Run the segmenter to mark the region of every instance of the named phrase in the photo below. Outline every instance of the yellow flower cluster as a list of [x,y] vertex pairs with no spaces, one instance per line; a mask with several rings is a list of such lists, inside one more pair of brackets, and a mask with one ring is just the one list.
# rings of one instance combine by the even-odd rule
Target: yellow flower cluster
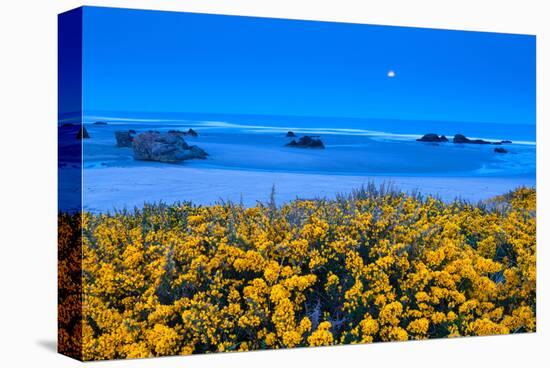
[[[536,294],[536,195],[534,189],[520,188],[477,206],[458,201],[448,204],[435,199],[390,192],[358,191],[352,195],[334,200],[297,200],[279,207],[259,205],[250,208],[229,204],[202,207],[189,204],[147,206],[134,212],[94,215],[60,215],[60,344],[86,360],[93,360],[356,343],[526,332],[536,330],[535,302]],[[75,335],[82,336],[80,345],[69,337]],[[80,248],[69,246],[81,242]],[[78,291],[79,274],[82,284]]]

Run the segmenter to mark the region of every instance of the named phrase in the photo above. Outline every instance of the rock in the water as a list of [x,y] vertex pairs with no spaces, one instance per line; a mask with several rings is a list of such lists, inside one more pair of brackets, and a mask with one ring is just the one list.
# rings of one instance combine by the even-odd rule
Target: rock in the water
[[512,141],[508,140],[503,140],[499,143],[504,144],[512,144]]
[[77,139],[86,139],[90,138],[90,136],[87,131],[85,127],[83,125],[79,130],[76,136]]
[[448,142],[448,140],[444,135],[438,136],[437,134],[433,133],[428,133],[421,137],[422,138],[417,139],[417,141],[422,142],[428,142],[432,143],[437,142],[435,143],[444,142]]
[[132,143],[134,139],[133,133],[134,135],[136,131],[130,130],[128,131],[115,131],[115,136],[117,144],[117,147],[132,147]]
[[131,129],[127,131],[131,134],[136,134],[136,131],[132,129]]
[[471,141],[463,135],[461,134],[456,134],[453,139],[453,143],[468,143]]
[[198,133],[194,130],[191,128],[187,130],[189,131],[173,130],[169,130],[168,133],[173,134],[184,136],[198,137]]
[[292,137],[292,138],[296,137],[296,134],[292,131],[288,131],[286,135],[286,137]]
[[191,127],[186,133],[186,135],[193,137],[198,137],[198,133],[194,130]]
[[93,124],[95,125],[108,125],[108,123],[103,121],[98,121]]
[[470,143],[475,144],[491,144],[491,142],[480,139],[474,139],[476,140],[471,140]]
[[208,155],[205,151],[196,146],[189,146],[181,136],[180,134],[170,133],[159,133],[153,132],[151,133],[143,133],[138,135],[134,138],[132,146],[134,151],[134,159],[139,160],[143,160],[165,162],[179,162],[188,159],[204,159]]
[[492,143],[481,139],[475,139],[473,140],[469,139],[463,135],[461,134],[456,134],[453,139],[453,143],[473,144],[490,144]]
[[314,137],[306,136],[302,136],[298,141],[294,140],[293,140],[285,146],[291,147],[302,148],[309,148],[324,149],[325,147],[323,143],[320,139]]
[[498,147],[494,149],[494,152],[504,154],[509,152],[505,149],[500,147]]
[[184,131],[178,130],[169,130],[168,133],[170,134],[174,134],[184,136],[186,133]]

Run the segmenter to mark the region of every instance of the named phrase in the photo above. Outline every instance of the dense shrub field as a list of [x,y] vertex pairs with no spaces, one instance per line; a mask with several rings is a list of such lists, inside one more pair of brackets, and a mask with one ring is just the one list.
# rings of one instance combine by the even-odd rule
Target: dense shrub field
[[[60,349],[70,343],[69,334],[82,334],[82,345],[64,348],[80,350],[84,360],[125,358],[309,346],[528,332],[536,329],[536,238],[535,189],[521,188],[482,204],[473,205],[459,201],[444,203],[436,199],[370,186],[333,200],[297,200],[281,206],[269,203],[249,208],[229,203],[203,207],[185,203],[174,205],[148,205],[130,212],[80,215],[60,215],[60,337]],[[76,262],[82,251],[82,291],[74,286],[75,271],[69,262]],[[82,248],[63,249],[82,239]],[[73,310],[82,307],[81,324],[79,313]],[[81,239],[75,224],[82,227]]]

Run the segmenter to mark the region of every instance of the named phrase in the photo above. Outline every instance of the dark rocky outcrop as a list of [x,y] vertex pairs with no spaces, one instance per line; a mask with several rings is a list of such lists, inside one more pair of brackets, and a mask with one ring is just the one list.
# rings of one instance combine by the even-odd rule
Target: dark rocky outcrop
[[512,144],[512,141],[508,140],[503,140],[499,142],[494,142],[491,144],[496,145],[511,144]]
[[324,149],[325,147],[322,141],[314,136],[303,136],[297,141],[293,139],[290,143],[286,144],[287,147],[306,148]]
[[93,124],[95,125],[108,125],[108,123],[103,121],[98,121]]
[[433,133],[428,133],[421,137],[422,138],[417,139],[417,141],[422,142],[438,143],[441,142],[448,142],[448,140],[444,135],[438,136],[437,134]]
[[292,138],[297,137],[296,134],[292,131],[288,131],[286,135],[286,137]]
[[491,144],[491,142],[480,139],[473,139],[475,140],[470,140],[470,142],[468,143],[475,144]]
[[76,136],[77,139],[86,139],[90,138],[90,136],[88,132],[84,126],[82,126],[79,130]]
[[490,144],[492,143],[481,139],[475,139],[473,140],[468,138],[461,134],[456,134],[453,139],[453,143],[466,144]]
[[[470,139],[462,134],[455,134],[452,140],[453,143],[462,144],[481,144],[479,145],[489,144],[496,145],[509,144],[513,143],[509,140],[503,140],[499,142],[491,142],[480,139]],[[449,139],[444,135],[440,136],[434,133],[429,133],[416,140],[422,142],[436,143],[445,142],[449,142]],[[504,153],[503,151],[499,153]]]
[[453,143],[470,143],[470,140],[463,135],[461,134],[456,134],[453,139]]
[[[462,134],[455,134],[452,140],[453,143],[464,144],[489,144],[498,145],[507,144],[511,144],[512,142],[508,140],[504,140],[499,142],[491,142],[480,139],[470,139]],[[445,142],[449,142],[449,139],[444,135],[440,136],[434,133],[429,133],[416,140],[422,142],[436,143]]]
[[504,154],[509,152],[506,149],[499,147],[495,148],[494,151],[495,153],[499,153]]
[[184,136],[185,134],[185,132],[180,130],[169,130],[168,133],[170,134],[174,134]]
[[191,128],[187,130],[189,131],[173,130],[169,130],[168,133],[173,134],[184,136],[198,137],[198,133],[194,130]]
[[202,159],[206,158],[208,154],[203,150],[196,146],[189,146],[185,141],[180,134],[174,133],[162,133],[151,132],[139,134],[135,137],[132,145],[134,153],[134,159],[139,160],[143,160],[165,162],[178,162],[189,159]]
[[186,133],[187,136],[196,137],[198,137],[198,133],[194,130],[191,127]]
[[135,130],[129,130],[127,131],[115,131],[115,136],[117,144],[117,147],[132,147],[132,143],[134,139]]
[[189,146],[189,149],[185,151],[184,159],[206,159],[208,155],[208,153],[201,148],[195,145]]

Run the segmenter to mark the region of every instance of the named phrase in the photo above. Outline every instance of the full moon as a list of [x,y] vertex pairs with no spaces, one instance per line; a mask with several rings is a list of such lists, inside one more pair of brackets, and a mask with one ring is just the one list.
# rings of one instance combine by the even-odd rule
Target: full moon
[[390,69],[387,73],[387,76],[390,78],[392,78],[396,76],[396,75],[395,71],[391,70]]

